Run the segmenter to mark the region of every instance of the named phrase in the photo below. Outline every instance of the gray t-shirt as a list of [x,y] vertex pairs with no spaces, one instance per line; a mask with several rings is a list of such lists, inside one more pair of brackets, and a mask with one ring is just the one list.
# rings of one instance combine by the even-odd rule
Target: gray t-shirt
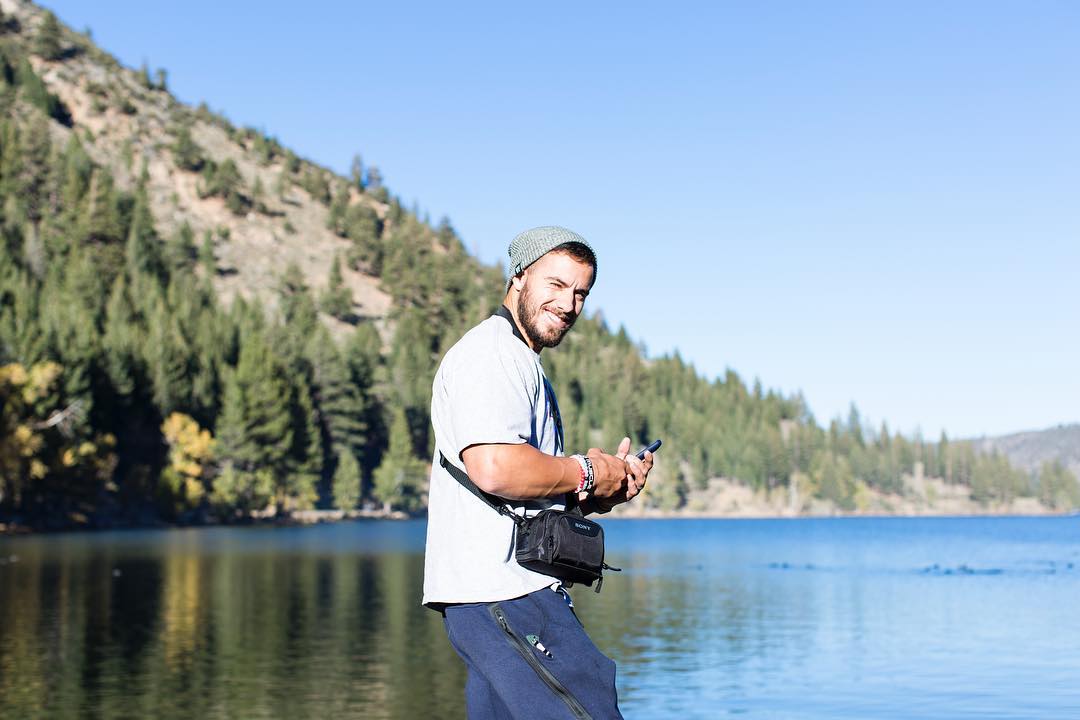
[[[466,333],[445,355],[434,378],[431,413],[435,444],[429,495],[423,603],[490,602],[518,597],[552,584],[554,579],[520,567],[513,556],[515,522],[500,514],[460,485],[439,463],[440,452],[463,471],[462,450],[477,444],[529,444],[550,455],[563,455],[556,420],[558,412],[538,355],[514,334],[514,328],[506,317],[492,316]],[[516,513],[532,515],[547,507],[563,507],[562,503],[545,500],[507,501]]]

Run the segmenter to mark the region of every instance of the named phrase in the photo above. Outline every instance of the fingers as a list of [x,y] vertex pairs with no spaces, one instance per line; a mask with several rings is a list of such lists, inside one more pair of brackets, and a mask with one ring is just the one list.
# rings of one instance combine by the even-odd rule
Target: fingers
[[653,453],[646,453],[645,458],[641,459],[631,453],[631,439],[625,436],[619,444],[615,455],[609,455],[598,448],[591,448],[588,453],[593,462],[596,480],[593,492],[595,497],[618,503],[625,502],[640,493],[646,484],[647,477],[653,466],[654,458]]
[[628,455],[625,461],[628,469],[627,480],[627,491],[628,497],[632,497],[639,493],[643,488],[646,482],[648,471],[645,462],[637,458],[636,455]]

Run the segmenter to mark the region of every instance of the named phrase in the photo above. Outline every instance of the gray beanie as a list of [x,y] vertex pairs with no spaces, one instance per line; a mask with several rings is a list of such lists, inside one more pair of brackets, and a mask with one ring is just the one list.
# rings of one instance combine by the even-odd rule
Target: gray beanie
[[509,275],[506,285],[506,292],[510,287],[512,278],[524,270],[544,255],[559,246],[568,243],[580,244],[589,250],[595,262],[596,254],[592,247],[583,237],[565,228],[557,226],[541,226],[522,232],[511,241],[508,251],[509,257]]

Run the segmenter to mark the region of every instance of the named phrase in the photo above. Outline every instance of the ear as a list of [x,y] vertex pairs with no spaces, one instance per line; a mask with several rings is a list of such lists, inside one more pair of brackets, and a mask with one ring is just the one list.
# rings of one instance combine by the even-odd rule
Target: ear
[[525,281],[525,274],[527,273],[527,269],[511,278],[511,288],[517,290],[519,293],[522,289]]

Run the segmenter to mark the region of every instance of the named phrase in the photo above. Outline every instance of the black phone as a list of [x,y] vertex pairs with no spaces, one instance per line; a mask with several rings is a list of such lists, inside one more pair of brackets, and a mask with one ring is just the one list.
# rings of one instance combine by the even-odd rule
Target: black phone
[[646,452],[655,453],[658,448],[662,445],[662,441],[658,439],[646,447],[641,449],[637,454],[638,459],[643,460],[645,456]]

